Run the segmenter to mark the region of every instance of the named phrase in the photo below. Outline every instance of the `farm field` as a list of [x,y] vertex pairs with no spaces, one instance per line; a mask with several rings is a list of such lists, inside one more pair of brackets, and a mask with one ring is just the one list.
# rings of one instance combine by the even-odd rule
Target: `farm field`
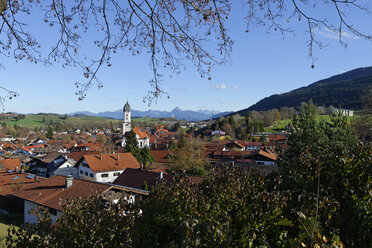
[[117,124],[121,122],[121,120],[102,118],[104,117],[81,117],[67,116],[66,119],[64,115],[50,114],[45,114],[47,115],[41,114],[43,115],[25,115],[23,120],[18,117],[14,116],[7,116],[6,118],[2,117],[1,123],[6,123],[7,126],[14,126],[15,124],[22,127],[32,128],[39,127],[45,127],[49,125],[54,125],[58,123],[63,124],[74,126],[82,126],[86,123],[97,123],[97,125],[102,125],[107,124],[108,126],[110,122]]

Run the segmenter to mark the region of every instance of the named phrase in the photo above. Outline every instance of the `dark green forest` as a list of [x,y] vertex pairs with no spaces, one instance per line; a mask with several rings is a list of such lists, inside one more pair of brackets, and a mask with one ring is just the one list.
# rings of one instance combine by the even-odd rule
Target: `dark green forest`
[[338,75],[313,83],[306,87],[299,88],[286,93],[273,95],[263,99],[246,109],[241,110],[236,113],[243,115],[248,111],[262,111],[284,107],[299,107],[302,102],[308,102],[311,98],[315,105],[328,107],[330,106],[339,107],[356,110],[360,110],[363,106],[361,98],[367,91],[367,90],[372,88],[372,67],[368,67],[364,68],[360,68]]

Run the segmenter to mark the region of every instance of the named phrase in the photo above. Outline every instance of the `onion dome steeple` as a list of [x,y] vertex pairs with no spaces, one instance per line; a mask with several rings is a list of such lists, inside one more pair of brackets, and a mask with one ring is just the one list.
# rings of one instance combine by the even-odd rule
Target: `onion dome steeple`
[[123,111],[124,112],[130,112],[131,110],[131,108],[128,102],[128,100],[124,106]]

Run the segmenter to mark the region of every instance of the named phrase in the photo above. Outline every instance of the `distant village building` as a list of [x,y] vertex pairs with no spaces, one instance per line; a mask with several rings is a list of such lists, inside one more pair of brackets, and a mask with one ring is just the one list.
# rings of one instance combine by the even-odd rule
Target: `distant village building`
[[355,115],[353,114],[353,110],[349,109],[344,109],[330,108],[329,111],[330,114],[333,115],[351,116]]
[[124,116],[123,123],[123,133],[122,146],[124,147],[126,143],[126,139],[130,132],[131,131],[133,131],[136,135],[137,140],[139,148],[149,147],[150,145],[150,140],[148,136],[145,132],[141,131],[138,127],[134,126],[132,130],[131,123],[131,108],[128,102],[129,101],[127,101],[123,109]]
[[114,181],[124,170],[128,168],[132,168],[139,169],[140,165],[134,156],[130,153],[119,153],[115,154],[104,154],[88,155],[84,155],[75,165],[78,171],[79,178],[90,179],[99,182],[110,183]]

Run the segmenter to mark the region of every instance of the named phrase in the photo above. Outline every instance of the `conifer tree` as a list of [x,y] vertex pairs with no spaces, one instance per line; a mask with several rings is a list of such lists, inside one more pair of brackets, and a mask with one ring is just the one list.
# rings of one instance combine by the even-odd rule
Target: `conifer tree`
[[131,130],[126,138],[126,141],[124,151],[132,153],[135,158],[139,161],[141,160],[140,147],[139,149],[138,142],[136,136],[136,134]]

